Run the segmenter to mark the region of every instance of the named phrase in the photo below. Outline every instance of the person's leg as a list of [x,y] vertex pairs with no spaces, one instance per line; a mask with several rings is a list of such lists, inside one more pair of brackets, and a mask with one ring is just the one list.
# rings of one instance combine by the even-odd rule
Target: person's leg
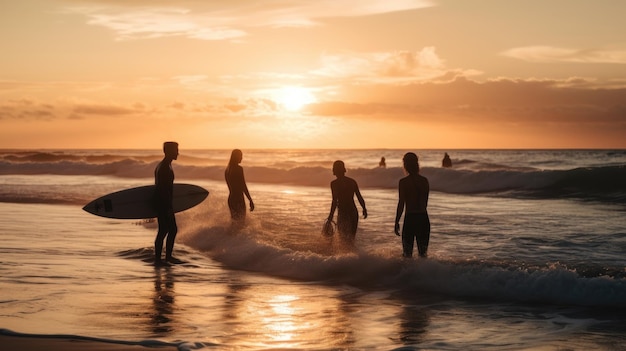
[[168,219],[164,216],[159,216],[157,220],[158,222],[158,231],[155,240],[154,246],[155,264],[161,263],[161,255],[163,246],[163,242],[168,232],[168,224],[167,226]]
[[353,245],[355,240],[356,234],[358,227],[358,222],[359,220],[358,213],[356,210],[348,216],[348,220],[346,225],[345,242],[351,245]]
[[337,219],[337,231],[340,238],[344,238],[350,230],[350,223],[348,219],[346,217],[344,213],[338,212]]
[[413,248],[415,239],[414,216],[410,214],[405,214],[402,231],[403,256],[408,258],[412,256]]
[[358,212],[356,212],[353,214],[353,218],[351,219],[350,238],[351,241],[354,242],[355,238],[357,232],[359,219]]
[[403,231],[402,236],[403,256],[404,257],[408,258],[412,257],[413,246],[414,240],[414,234]]
[[342,243],[352,245],[354,241],[358,225],[358,212],[352,213],[350,210],[347,214],[346,211],[339,211],[337,218],[337,230]]
[[420,257],[426,257],[428,249],[430,233],[430,223],[429,218],[427,214],[424,214],[419,216],[418,230],[416,240],[417,238],[417,244]]
[[337,218],[337,235],[340,243],[345,243],[349,236],[350,228],[349,222],[347,222],[344,217],[343,219],[340,215]]
[[229,196],[228,201],[228,205],[230,210],[231,216],[232,221],[244,221],[246,214],[245,200],[241,196],[241,198],[233,196]]
[[175,261],[172,255],[173,253],[173,249],[177,232],[177,226],[175,216],[172,212],[169,219],[169,227],[167,235],[166,244],[166,261]]

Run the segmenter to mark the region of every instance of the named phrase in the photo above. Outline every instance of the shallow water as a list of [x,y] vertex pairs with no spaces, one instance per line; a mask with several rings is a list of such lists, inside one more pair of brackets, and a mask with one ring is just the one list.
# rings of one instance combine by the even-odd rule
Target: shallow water
[[[248,182],[257,206],[242,229],[231,228],[226,201],[227,191],[223,181],[179,177],[176,181],[193,182],[210,190],[211,194],[201,205],[177,215],[180,230],[174,253],[187,263],[158,269],[151,266],[155,222],[104,219],[80,210],[85,201],[108,192],[151,182],[151,178],[86,175],[0,174],[0,216],[2,220],[0,258],[0,328],[32,334],[71,334],[126,341],[153,340],[181,343],[181,349],[208,348],[231,350],[303,349],[316,350],[356,349],[379,350],[402,349],[558,350],[571,349],[625,350],[626,332],[626,222],[623,203],[566,197],[530,197],[493,192],[468,194],[432,191],[429,208],[433,229],[428,259],[402,260],[399,238],[392,233],[397,191],[392,188],[361,186],[371,216],[361,220],[355,249],[345,249],[320,237],[320,229],[330,204],[328,187]],[[30,199],[17,204],[9,198]]]

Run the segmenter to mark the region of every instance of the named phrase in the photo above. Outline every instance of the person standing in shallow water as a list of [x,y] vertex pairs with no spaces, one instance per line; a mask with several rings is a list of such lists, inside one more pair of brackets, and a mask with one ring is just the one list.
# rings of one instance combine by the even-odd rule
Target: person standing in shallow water
[[[161,265],[171,263],[175,264],[183,262],[172,256],[175,239],[177,232],[177,226],[173,206],[173,195],[174,173],[171,164],[173,160],[176,160],[179,154],[178,143],[174,142],[165,142],[163,145],[164,158],[155,169],[156,200],[157,212],[158,230],[155,242],[155,265]],[[161,256],[163,245],[165,238],[166,240],[165,261],[162,260]]]
[[243,168],[239,164],[241,163],[243,156],[242,151],[238,149],[233,149],[228,165],[225,171],[225,178],[229,191],[228,204],[230,211],[232,220],[235,221],[240,222],[244,220],[246,215],[246,207],[244,198],[244,194],[248,198],[251,212],[254,210],[254,204],[245,181]]
[[344,162],[339,160],[334,162],[333,167],[333,173],[337,178],[331,182],[332,201],[328,220],[332,221],[336,209],[338,213],[337,218],[337,229],[341,240],[345,243],[352,244],[354,241],[358,225],[358,211],[354,202],[354,196],[355,194],[363,210],[363,219],[367,218],[367,211],[364,200],[359,190],[357,182],[353,179],[345,176],[346,171]]
[[416,241],[419,254],[420,257],[426,257],[428,248],[430,233],[430,223],[427,211],[429,192],[429,184],[428,179],[419,174],[419,164],[417,154],[410,152],[404,155],[403,160],[404,168],[408,175],[400,180],[398,185],[399,193],[399,198],[397,207],[394,231],[396,235],[400,236],[400,226],[399,221],[404,211],[404,221],[402,229],[402,235],[403,257],[412,257],[414,241]]

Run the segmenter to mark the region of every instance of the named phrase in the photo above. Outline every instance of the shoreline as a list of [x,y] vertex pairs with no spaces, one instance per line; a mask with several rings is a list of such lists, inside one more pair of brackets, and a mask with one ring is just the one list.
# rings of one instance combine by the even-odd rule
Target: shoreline
[[160,351],[182,351],[181,344],[168,343],[155,340],[147,340],[136,342],[121,341],[71,335],[58,335],[26,334],[18,333],[5,329],[0,329],[0,345],[9,350],[32,351],[82,351],[146,351],[149,349],[157,349]]

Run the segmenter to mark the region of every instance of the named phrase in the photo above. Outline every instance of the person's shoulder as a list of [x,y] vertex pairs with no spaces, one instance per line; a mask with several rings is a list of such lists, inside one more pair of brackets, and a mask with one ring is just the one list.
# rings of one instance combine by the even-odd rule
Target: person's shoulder
[[163,160],[158,162],[155,168],[155,171],[160,172],[162,172],[165,167],[163,167],[164,162]]
[[353,190],[357,191],[359,187],[357,181],[355,179],[351,178],[349,178],[350,182],[350,183],[354,189]]
[[404,177],[399,180],[399,183],[400,185],[405,184],[410,181],[410,175],[408,175]]

